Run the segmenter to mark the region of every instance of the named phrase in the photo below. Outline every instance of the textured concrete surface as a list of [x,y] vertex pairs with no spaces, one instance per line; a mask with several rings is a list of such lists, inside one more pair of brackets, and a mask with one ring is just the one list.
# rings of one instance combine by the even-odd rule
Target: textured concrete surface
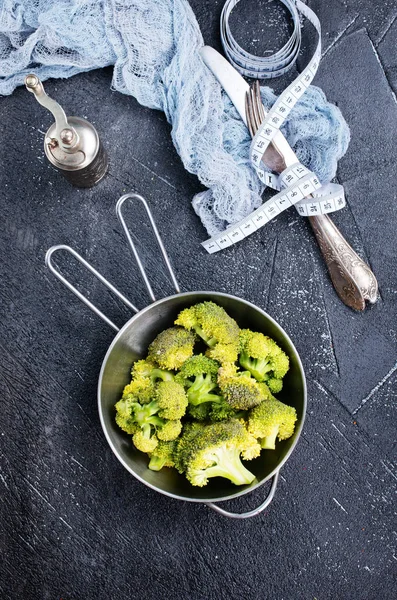
[[[316,82],[342,110],[353,132],[350,149],[340,164],[338,179],[345,185],[349,206],[334,219],[360,255],[371,263],[380,284],[380,300],[363,314],[353,313],[337,299],[308,225],[292,211],[241,244],[210,257],[198,245],[207,236],[189,203],[201,186],[195,177],[185,171],[170,140],[169,127],[162,114],[140,107],[134,99],[110,91],[111,69],[84,74],[67,81],[49,81],[45,88],[71,113],[88,118],[98,128],[110,157],[110,175],[93,190],[74,190],[45,160],[42,149],[43,135],[52,120],[23,88],[0,100],[0,195],[2,222],[0,273],[1,321],[0,362],[2,469],[1,473],[3,566],[0,585],[3,600],[120,600],[124,598],[218,600],[387,600],[394,596],[396,568],[394,499],[396,490],[395,449],[397,343],[395,167],[397,122],[396,85],[396,3],[351,0],[328,3],[309,0],[323,23],[324,58]],[[54,243],[70,243],[141,308],[149,301],[113,212],[117,198],[126,191],[138,191],[149,201],[183,289],[218,289],[246,298],[268,311],[289,332],[301,355],[307,373],[309,397],[307,419],[300,442],[283,469],[274,501],[262,516],[242,522],[225,519],[204,506],[173,501],[140,484],[115,459],[101,431],[96,405],[96,384],[101,363],[114,334],[44,268],[44,253]],[[112,320],[122,325],[132,314],[67,257],[60,257],[60,266]],[[149,228],[131,215],[128,220],[153,277],[154,288],[160,297],[173,291],[158,262]],[[192,2],[206,41],[219,49],[218,21],[223,2],[197,2]],[[267,486],[227,506],[241,512],[261,503]],[[243,44],[256,21],[245,17],[242,10],[235,20]],[[263,31],[254,44],[264,42],[266,17],[257,17]],[[259,9],[267,11],[267,2],[261,0]],[[255,11],[256,2],[246,2]]]

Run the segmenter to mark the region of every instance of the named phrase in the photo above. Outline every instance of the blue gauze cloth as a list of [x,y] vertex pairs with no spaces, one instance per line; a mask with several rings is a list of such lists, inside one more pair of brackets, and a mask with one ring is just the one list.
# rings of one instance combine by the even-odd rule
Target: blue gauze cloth
[[[0,0],[0,94],[7,95],[23,82],[25,75],[33,71],[43,80],[51,77],[64,78],[85,71],[114,64],[112,89],[134,96],[142,105],[163,111],[172,127],[172,139],[186,169],[195,174],[208,190],[195,195],[193,206],[211,236],[245,217],[261,204],[262,185],[249,161],[250,136],[234,107],[200,57],[198,51],[204,44],[196,19],[187,0]],[[311,86],[296,106],[282,129],[301,162],[314,171],[323,183],[330,181],[336,173],[337,161],[346,152],[349,141],[349,129],[338,108],[328,103],[321,89]],[[270,88],[262,87],[263,103],[269,107],[276,99]]]

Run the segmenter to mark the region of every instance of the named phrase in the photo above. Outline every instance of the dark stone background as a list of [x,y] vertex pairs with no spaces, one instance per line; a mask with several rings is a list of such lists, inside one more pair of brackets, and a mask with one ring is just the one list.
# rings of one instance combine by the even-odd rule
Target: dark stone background
[[[201,186],[195,177],[185,171],[171,142],[164,115],[139,106],[134,99],[110,91],[111,69],[82,74],[67,81],[49,81],[45,88],[71,113],[86,117],[97,126],[110,156],[110,175],[92,190],[75,190],[44,160],[42,142],[51,118],[23,88],[0,100],[1,158],[1,281],[2,513],[3,574],[0,587],[3,600],[157,599],[382,600],[394,597],[395,567],[393,499],[396,481],[393,439],[395,433],[396,347],[395,172],[397,120],[396,1],[309,0],[323,24],[324,58],[315,81],[341,109],[351,128],[352,140],[348,153],[339,164],[338,178],[346,188],[349,206],[334,219],[360,255],[370,263],[378,278],[381,298],[361,315],[346,308],[335,294],[308,224],[291,210],[241,244],[213,256],[206,255],[199,245],[207,236],[189,203]],[[55,243],[70,243],[141,308],[149,302],[113,211],[118,196],[134,190],[148,198],[184,290],[215,289],[244,297],[268,311],[289,332],[301,355],[308,376],[309,404],[303,435],[283,470],[274,501],[262,516],[239,522],[219,516],[206,507],[169,499],[137,482],[114,457],[101,431],[96,405],[96,386],[99,368],[114,333],[78,301],[44,268],[44,251]],[[62,256],[62,267],[113,320],[121,324],[132,315],[98,283]],[[249,2],[255,16],[250,18],[239,8],[233,22],[245,45],[256,36],[251,49],[264,50],[261,29],[267,32],[266,3]],[[218,23],[223,2],[192,2],[206,42],[219,48]],[[147,226],[131,225],[142,241],[145,264],[153,270],[154,287],[160,296],[172,291],[158,263]],[[262,503],[266,486],[227,506],[241,512]]]

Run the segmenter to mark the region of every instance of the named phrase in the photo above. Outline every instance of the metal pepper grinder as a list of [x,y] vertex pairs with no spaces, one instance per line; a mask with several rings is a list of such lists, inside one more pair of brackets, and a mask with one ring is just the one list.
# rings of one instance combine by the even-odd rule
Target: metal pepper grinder
[[36,75],[30,74],[25,77],[25,83],[27,90],[33,93],[39,103],[50,111],[56,120],[48,130],[45,136],[44,145],[45,154],[49,160],[65,177],[69,182],[78,187],[92,187],[102,179],[106,173],[108,166],[107,156],[96,130],[92,124],[82,118],[74,117],[67,117],[62,107],[45,93],[42,83]]

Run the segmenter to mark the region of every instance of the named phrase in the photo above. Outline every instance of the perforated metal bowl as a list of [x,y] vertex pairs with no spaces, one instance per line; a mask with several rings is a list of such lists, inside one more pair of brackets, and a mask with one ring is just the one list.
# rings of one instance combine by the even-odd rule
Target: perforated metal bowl
[[[276,488],[279,471],[294,449],[302,429],[306,410],[306,381],[301,361],[294,345],[284,330],[264,311],[247,301],[228,294],[207,291],[179,293],[154,302],[140,312],[76,252],[67,246],[55,246],[47,252],[46,263],[53,273],[72,291],[117,331],[116,326],[73,287],[57,270],[51,262],[51,255],[58,250],[68,250],[107,286],[111,289],[137,313],[118,331],[105,356],[100,373],[98,385],[98,409],[103,430],[111,448],[124,467],[142,483],[161,493],[180,500],[205,503],[221,514],[236,518],[244,518],[258,514],[270,503]],[[210,300],[220,305],[236,320],[240,327],[262,332],[275,340],[290,358],[290,368],[284,380],[283,391],[277,396],[280,400],[296,408],[298,417],[294,434],[290,439],[277,443],[274,451],[263,450],[261,456],[245,464],[257,477],[251,485],[237,486],[221,478],[214,478],[204,487],[194,487],[174,469],[163,469],[157,473],[148,469],[148,456],[136,450],[131,441],[131,436],[124,433],[116,424],[114,405],[120,398],[123,388],[130,380],[131,364],[146,355],[148,346],[159,332],[172,325],[180,310],[206,300]],[[254,490],[273,478],[272,486],[264,502],[254,510],[244,513],[231,513],[219,507],[216,503],[239,497]],[[126,227],[121,214],[121,207],[126,198],[137,198],[143,202],[150,217],[150,211],[142,197],[129,194],[121,198],[117,205],[117,214],[126,232]],[[143,268],[133,247],[142,275]],[[175,277],[172,273],[174,283],[179,290]],[[157,238],[157,229],[152,221]],[[133,241],[127,235],[130,245]],[[149,293],[154,296],[149,285]],[[167,267],[171,268],[167,258]],[[165,251],[161,244],[163,256]]]

